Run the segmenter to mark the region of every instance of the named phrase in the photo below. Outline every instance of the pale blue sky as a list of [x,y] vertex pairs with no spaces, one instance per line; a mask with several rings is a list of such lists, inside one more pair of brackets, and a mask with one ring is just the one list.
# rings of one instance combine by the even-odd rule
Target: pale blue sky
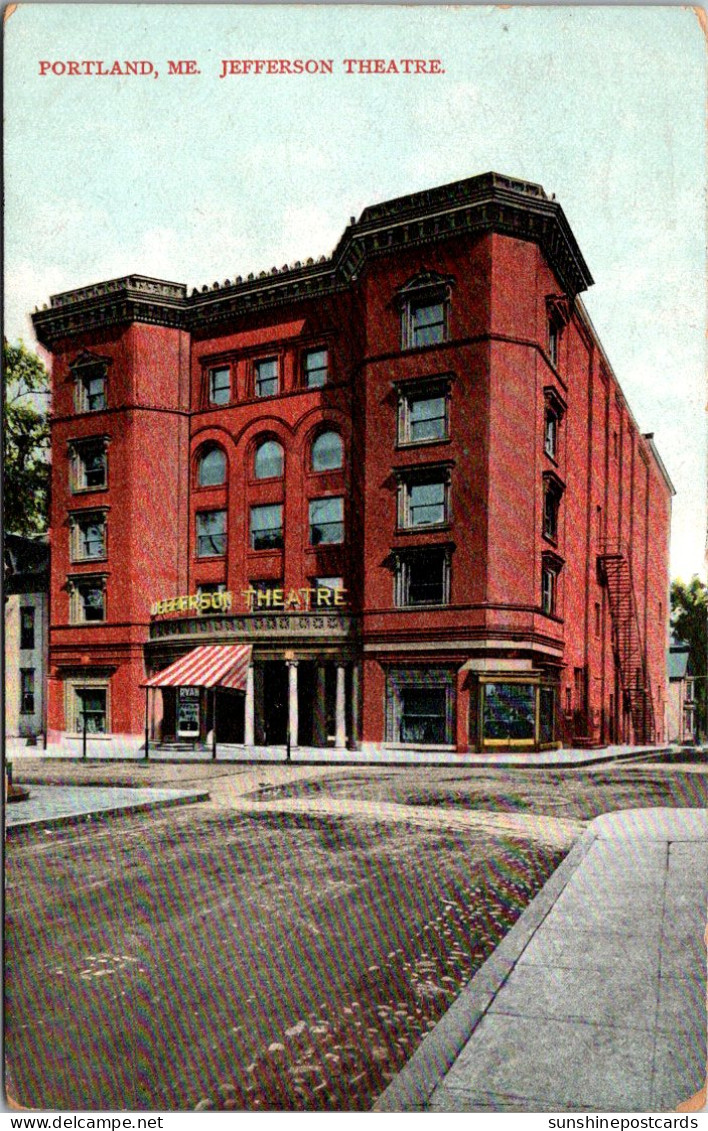
[[[34,343],[28,313],[58,291],[133,272],[199,285],[331,252],[350,217],[371,203],[493,169],[540,183],[559,198],[596,282],[583,298],[642,431],[652,431],[675,486],[672,573],[704,573],[705,515],[705,46],[695,13],[679,7],[553,8],[188,5],[26,5],[11,15],[5,43],[6,269],[5,334]],[[160,78],[39,77],[38,60],[129,59],[152,59]],[[219,77],[221,58],[334,58],[334,76]],[[340,60],[361,57],[440,57],[446,72],[438,76],[346,76]],[[167,59],[197,59],[201,73],[193,77],[167,77]]]

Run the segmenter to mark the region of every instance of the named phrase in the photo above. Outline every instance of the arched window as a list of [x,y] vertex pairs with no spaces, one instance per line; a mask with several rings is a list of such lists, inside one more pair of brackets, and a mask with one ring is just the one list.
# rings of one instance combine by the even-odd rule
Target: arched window
[[312,470],[317,472],[342,468],[343,462],[343,447],[341,438],[337,432],[329,431],[320,434],[314,442],[312,446],[311,458],[312,462]]
[[274,440],[264,440],[256,449],[254,463],[255,479],[279,478],[283,476],[284,452],[281,444]]
[[197,478],[199,486],[210,486],[223,484],[226,480],[226,455],[220,447],[213,447],[204,452],[200,457],[198,463]]

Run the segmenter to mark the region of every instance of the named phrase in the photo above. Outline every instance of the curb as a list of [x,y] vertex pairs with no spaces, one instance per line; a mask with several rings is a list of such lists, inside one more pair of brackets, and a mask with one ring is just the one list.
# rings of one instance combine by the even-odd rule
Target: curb
[[327,766],[335,768],[369,767],[376,768],[434,768],[559,770],[593,767],[628,761],[669,761],[670,749],[665,746],[629,748],[601,748],[573,751],[573,758],[559,759],[556,751],[535,753],[528,755],[440,754],[434,751],[428,752],[391,749],[380,753],[333,750],[329,756],[293,747],[289,763],[284,753],[268,757],[257,754],[251,756],[226,749],[215,758],[204,751],[198,758],[188,754],[182,757],[155,752],[146,760],[142,754],[134,756],[109,753],[99,756],[91,754],[84,759],[77,754],[58,754],[50,753],[28,754],[12,751],[11,756],[20,762],[25,758],[35,758],[46,763],[95,764],[119,763],[147,767],[166,765],[291,766]]
[[441,1082],[491,1005],[496,995],[508,978],[523,952],[592,846],[598,835],[592,828],[588,828],[521,915],[490,956],[452,1004],[435,1027],[423,1040],[411,1058],[383,1092],[371,1110],[375,1112],[409,1112],[424,1111],[431,1095]]
[[30,832],[37,829],[53,826],[71,825],[89,822],[98,819],[128,815],[151,810],[179,806],[209,800],[210,796],[208,791],[185,794],[181,796],[134,803],[129,805],[108,807],[85,813],[60,815],[52,817],[38,818],[24,822],[11,824],[5,823],[5,838],[13,837],[23,832]]

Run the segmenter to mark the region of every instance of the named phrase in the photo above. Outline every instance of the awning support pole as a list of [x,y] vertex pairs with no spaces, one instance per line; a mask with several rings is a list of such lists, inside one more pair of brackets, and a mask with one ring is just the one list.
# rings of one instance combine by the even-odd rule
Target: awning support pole
[[216,697],[216,687],[214,687],[212,691],[212,759],[216,761],[216,711],[215,707]]
[[146,686],[145,713],[145,751],[144,756],[147,760],[149,756],[149,696],[150,688]]

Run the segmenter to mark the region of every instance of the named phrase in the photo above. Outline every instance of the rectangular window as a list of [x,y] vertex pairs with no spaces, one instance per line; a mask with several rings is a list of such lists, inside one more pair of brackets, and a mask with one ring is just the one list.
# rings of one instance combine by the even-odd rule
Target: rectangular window
[[542,606],[543,612],[549,615],[555,614],[556,608],[556,571],[545,565],[542,571]]
[[444,390],[433,390],[425,393],[401,392],[399,403],[399,433],[398,440],[400,444],[415,444],[447,439],[448,433],[447,395]]
[[72,461],[72,477],[71,488],[73,492],[104,488],[107,484],[107,464],[106,441],[102,440],[78,444],[74,445],[74,455]]
[[104,582],[102,578],[90,578],[80,579],[76,578],[69,581],[71,593],[70,610],[71,623],[87,623],[103,621],[106,619]]
[[105,734],[107,730],[107,692],[106,688],[86,687],[75,687],[75,694],[77,702],[76,721],[76,730],[81,732],[85,729],[88,734]]
[[23,668],[19,670],[21,683],[20,690],[21,703],[20,701],[20,713],[25,714],[34,715],[35,707],[35,670],[30,668]]
[[82,365],[75,370],[75,404],[77,412],[94,412],[104,410],[107,406],[106,389],[107,381],[105,364],[98,363],[90,365]]
[[283,548],[283,509],[282,504],[273,504],[251,507],[250,518],[251,548],[255,550],[270,550]]
[[448,486],[446,480],[417,481],[401,483],[399,497],[399,525],[404,528],[416,528],[444,524],[448,519]]
[[314,589],[326,589],[332,591],[343,589],[343,577],[318,577],[314,579]]
[[314,579],[313,586],[315,593],[311,595],[311,607],[320,609],[325,608],[343,607],[347,602],[342,577],[320,577]]
[[223,556],[226,552],[226,510],[200,512],[196,514],[197,553],[197,557]]
[[557,447],[558,421],[558,415],[551,409],[547,408],[545,414],[545,424],[544,447],[545,451],[552,459],[556,459]]
[[438,548],[416,550],[400,555],[397,563],[395,603],[398,607],[428,605],[443,605],[449,603],[450,579],[449,554],[446,549]]
[[311,500],[309,506],[309,519],[310,541],[312,545],[334,544],[344,542],[344,500],[340,497],[329,497]]
[[543,521],[543,533],[545,537],[555,542],[558,534],[558,517],[561,494],[560,490],[556,484],[552,482],[545,483],[544,498]]
[[323,349],[310,350],[305,353],[303,362],[304,374],[304,383],[307,388],[314,388],[321,387],[326,384],[328,377],[328,351]]
[[601,634],[601,604],[597,601],[594,606],[594,629],[595,637],[599,638]]
[[558,351],[560,335],[558,328],[554,322],[550,322],[548,332],[548,348],[550,360],[553,366],[557,368],[558,362]]
[[225,405],[229,403],[231,394],[230,387],[230,368],[228,366],[214,368],[209,371],[209,400],[211,404],[218,405]]
[[27,606],[20,609],[20,650],[33,650],[35,646],[35,607]]
[[445,302],[439,299],[426,299],[411,300],[404,309],[403,340],[404,348],[416,348],[440,343],[446,340],[446,313]]
[[268,397],[278,395],[278,362],[277,358],[272,358],[263,360],[257,361],[254,368],[255,378],[255,395],[258,397]]
[[106,522],[103,514],[89,513],[85,515],[71,515],[72,527],[72,561],[79,561],[100,560],[106,558]]

